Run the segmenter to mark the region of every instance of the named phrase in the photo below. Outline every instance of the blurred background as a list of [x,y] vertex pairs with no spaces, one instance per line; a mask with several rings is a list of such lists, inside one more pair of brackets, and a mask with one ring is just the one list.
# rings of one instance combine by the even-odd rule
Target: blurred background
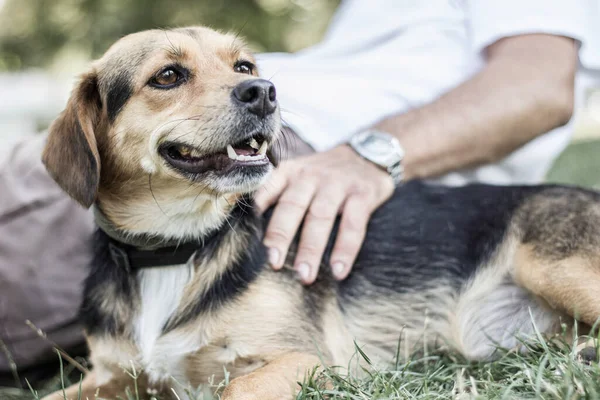
[[54,72],[63,72],[100,55],[117,39],[132,32],[148,29],[202,24],[219,29],[241,32],[257,51],[285,51],[292,52],[312,44],[320,39],[339,0],[155,0],[151,2],[140,0],[0,0],[0,70],[13,71],[30,68],[44,68]]
[[[317,42],[323,34],[339,0],[154,0],[150,2],[142,0],[0,0],[0,151],[26,134],[33,134],[45,128],[61,109],[65,103],[75,76],[85,69],[87,62],[101,55],[118,37],[143,29],[201,24],[224,30],[239,32],[256,52],[275,51],[293,52]],[[600,88],[587,92],[575,115],[576,132],[572,144],[559,160],[549,176],[550,180],[600,187]]]

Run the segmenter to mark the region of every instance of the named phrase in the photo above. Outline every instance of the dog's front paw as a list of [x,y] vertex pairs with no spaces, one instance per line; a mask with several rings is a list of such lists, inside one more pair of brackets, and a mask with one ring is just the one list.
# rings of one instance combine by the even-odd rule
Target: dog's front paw
[[252,374],[245,376],[233,379],[224,391],[221,400],[290,400],[295,398],[294,389],[288,381],[279,376],[274,376],[270,374]]

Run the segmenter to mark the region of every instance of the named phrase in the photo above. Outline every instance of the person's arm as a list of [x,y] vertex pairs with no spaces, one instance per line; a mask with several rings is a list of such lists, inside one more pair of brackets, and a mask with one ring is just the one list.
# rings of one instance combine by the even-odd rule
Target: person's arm
[[569,121],[573,112],[574,92],[574,79],[577,66],[577,44],[570,38],[540,34],[532,34],[501,39],[487,48],[487,63],[481,72],[432,103],[421,108],[382,121],[376,127],[396,135],[407,152],[403,162],[406,179],[435,177],[456,170],[474,167],[498,161],[536,137]]
[[[433,177],[447,172],[497,161],[534,138],[567,122],[572,115],[574,92],[574,78],[577,62],[577,45],[572,39],[542,34],[509,37],[498,41],[487,48],[487,63],[478,74],[428,105],[382,121],[376,127],[396,135],[405,150],[404,166],[406,179]],[[281,268],[290,244],[304,217],[304,225],[294,265],[304,283],[312,283],[316,277],[323,253],[335,219],[341,213],[341,224],[331,258],[334,277],[341,280],[347,276],[362,244],[371,213],[393,194],[392,181],[388,174],[362,159],[346,144],[328,151],[283,162],[268,185],[256,195],[257,206],[262,210],[278,201],[263,242],[269,247],[271,264],[276,269]]]

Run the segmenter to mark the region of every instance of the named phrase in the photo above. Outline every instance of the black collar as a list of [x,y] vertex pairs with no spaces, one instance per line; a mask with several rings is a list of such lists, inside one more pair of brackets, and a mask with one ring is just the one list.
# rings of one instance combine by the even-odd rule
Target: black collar
[[[225,234],[230,231],[229,227],[236,231],[252,231],[258,237],[257,241],[261,244],[264,219],[255,214],[253,210],[253,200],[249,197],[243,197],[232,209],[228,219],[229,223],[208,233],[204,237],[184,242],[166,239],[163,237],[143,235],[132,235],[118,229],[108,219],[97,204],[93,206],[94,216],[97,227],[107,236],[110,255],[116,265],[130,271],[146,268],[180,265],[188,263],[192,258],[201,258],[215,250],[221,242]],[[273,209],[268,209],[263,216],[269,219]]]
[[202,246],[202,242],[188,242],[178,245],[158,248],[150,250],[142,250],[137,248],[117,241],[111,238],[109,245],[109,249],[113,260],[117,266],[130,270],[134,270],[146,268],[170,266],[186,264]]
[[194,254],[216,235],[216,231],[202,239],[184,242],[178,242],[166,240],[164,238],[152,237],[145,235],[128,235],[117,229],[110,222],[98,206],[94,206],[94,215],[96,224],[100,230],[104,232],[109,238],[109,249],[111,257],[117,266],[130,270],[134,270],[146,268],[170,266],[186,264],[194,255]]

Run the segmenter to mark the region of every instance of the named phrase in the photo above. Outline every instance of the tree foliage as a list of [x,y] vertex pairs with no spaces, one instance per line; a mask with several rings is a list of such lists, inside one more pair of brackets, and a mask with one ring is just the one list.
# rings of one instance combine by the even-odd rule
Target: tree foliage
[[93,58],[103,53],[112,42],[126,34],[146,29],[202,24],[220,29],[240,32],[258,51],[293,51],[312,43],[321,35],[332,12],[338,4],[338,0],[6,0],[0,11],[0,70],[12,70],[30,67],[43,67],[53,62],[58,54],[74,52]]

